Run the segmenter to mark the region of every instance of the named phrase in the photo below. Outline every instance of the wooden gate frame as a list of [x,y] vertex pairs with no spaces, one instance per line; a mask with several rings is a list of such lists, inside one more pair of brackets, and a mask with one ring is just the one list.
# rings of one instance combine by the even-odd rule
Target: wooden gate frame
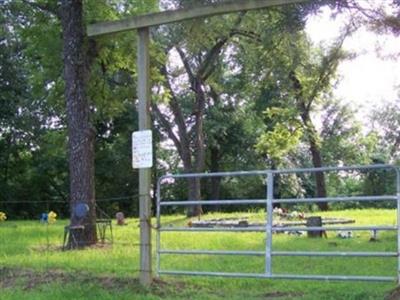
[[[242,11],[247,11],[303,2],[308,2],[308,0],[233,0],[211,5],[175,10],[165,11],[131,17],[121,20],[104,22],[88,25],[87,30],[87,35],[91,37],[109,34],[113,34],[130,30],[137,30],[138,34],[137,60],[138,76],[138,88],[137,93],[139,101],[138,109],[139,119],[139,130],[146,130],[151,129],[150,106],[151,92],[150,69],[149,42],[150,42],[149,29],[151,27],[198,18],[225,14]],[[139,202],[140,230],[140,283],[145,286],[149,286],[152,281],[152,275],[151,234],[151,201],[150,197],[151,181],[151,168],[139,169]]]

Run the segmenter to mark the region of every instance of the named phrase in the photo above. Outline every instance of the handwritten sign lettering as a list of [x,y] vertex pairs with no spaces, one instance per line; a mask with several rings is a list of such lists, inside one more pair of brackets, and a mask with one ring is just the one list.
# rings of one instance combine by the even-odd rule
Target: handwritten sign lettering
[[152,167],[153,163],[152,135],[151,130],[145,130],[141,131],[137,131],[132,133],[132,164],[133,168],[148,168]]

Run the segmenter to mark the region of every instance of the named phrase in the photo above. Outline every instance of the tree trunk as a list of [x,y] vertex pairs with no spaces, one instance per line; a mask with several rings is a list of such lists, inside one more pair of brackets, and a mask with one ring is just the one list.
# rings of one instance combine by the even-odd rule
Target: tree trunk
[[[314,99],[310,99],[307,105],[303,95],[303,88],[300,82],[296,76],[295,72],[292,71],[289,76],[289,79],[292,81],[294,90],[296,91],[297,99],[297,106],[300,112],[300,115],[306,132],[307,138],[309,142],[309,147],[311,154],[314,168],[318,168],[322,167],[322,159],[320,149],[317,142],[317,132],[311,120],[310,115],[310,110],[311,104]],[[325,181],[325,177],[323,172],[315,172],[316,192],[316,196],[323,198],[327,196]],[[329,207],[327,202],[320,202],[316,204],[323,211],[327,211]]]
[[5,139],[7,144],[6,149],[8,150],[4,153],[6,157],[5,159],[4,174],[3,183],[4,181],[4,187],[6,190],[5,196],[7,194],[8,190],[8,185],[9,169],[10,157],[11,153],[10,152],[12,140],[11,135],[10,133],[9,135],[7,135]]
[[[210,199],[213,200],[220,200],[221,177],[210,177],[209,180],[209,189]],[[220,166],[219,162],[220,156],[220,150],[216,147],[210,147],[210,161],[209,168],[212,173],[219,172],[220,170]],[[219,211],[221,207],[220,205],[214,205],[213,208],[214,211]]]
[[[188,181],[188,188],[189,186],[188,194],[189,200],[193,201],[194,200],[200,200],[201,196],[201,187],[200,178],[189,178]],[[187,217],[192,217],[199,216],[203,213],[201,205],[194,205],[189,207],[188,208],[187,213]]]
[[[203,83],[200,78],[195,78],[192,84],[192,89],[196,95],[196,104],[194,112],[195,116],[195,132],[194,151],[195,155],[194,164],[194,172],[199,173],[204,172],[205,164],[205,153],[204,136],[203,127],[204,121],[205,99],[205,95],[203,89]],[[189,200],[201,200],[201,182],[200,178],[193,178],[189,180]],[[199,216],[203,213],[201,205],[195,205],[188,208],[187,215],[188,217]]]
[[[316,172],[315,174],[316,190],[316,196],[320,198],[324,198],[328,196],[327,195],[325,180],[325,176],[323,172]],[[310,150],[312,157],[313,167],[318,168],[322,167],[322,160],[320,150],[315,140],[311,138],[309,142],[310,142]],[[330,208],[329,207],[327,202],[320,202],[316,204],[318,205],[318,206],[322,211],[326,211]]]
[[[322,161],[321,152],[317,142],[316,135],[317,134],[313,124],[312,123],[310,118],[308,112],[304,112],[302,115],[302,119],[307,132],[307,136],[309,143],[309,147],[312,158],[312,161],[314,168],[320,168],[323,166]],[[325,180],[325,176],[323,172],[315,172],[316,193],[316,197],[323,198],[327,197],[327,194]],[[317,204],[321,211],[328,211],[329,207],[327,202],[318,202]]]
[[[210,166],[210,171],[214,173],[214,172],[218,172],[220,171],[219,166],[220,153],[218,148],[211,148],[210,151],[210,161],[211,159]],[[220,196],[220,189],[221,177],[211,177],[211,181],[210,196],[212,200],[219,200]]]
[[[185,53],[180,47],[176,46],[175,47],[181,59],[189,79],[191,89],[195,96],[195,101],[191,115],[195,117],[193,128],[187,128],[181,107],[168,79],[168,73],[166,67],[162,67],[160,71],[166,78],[166,85],[171,94],[171,99],[169,103],[178,130],[179,140],[168,120],[157,107],[157,105],[153,105],[154,111],[159,120],[161,125],[165,128],[169,137],[174,143],[183,162],[185,173],[199,173],[204,172],[205,166],[205,148],[203,126],[204,128],[204,115],[206,103],[206,99],[205,82],[214,70],[213,65],[223,47],[232,34],[219,40],[215,44],[204,57],[204,60],[200,61],[196,72],[193,70]],[[193,201],[201,199],[201,180],[197,178],[187,178],[188,186],[188,198]],[[201,205],[194,205],[188,208],[187,213],[188,217],[198,216],[202,213],[202,209]],[[240,23],[242,15],[237,22]]]
[[[95,132],[90,123],[90,111],[86,93],[86,88],[88,76],[88,62],[85,50],[84,41],[84,34],[82,1],[78,0],[63,0],[61,4],[61,21],[63,32],[63,42],[65,93],[68,130],[68,150],[70,185],[70,203],[71,215],[70,226],[71,230],[70,239],[68,243],[68,248],[72,248],[81,247],[97,243],[96,226],[95,193],[94,186],[94,144]],[[84,203],[88,205],[89,211],[85,217],[79,218],[74,214],[73,209],[76,203]],[[74,232],[74,228],[80,227],[84,229]],[[75,241],[72,240],[72,236],[75,236]]]

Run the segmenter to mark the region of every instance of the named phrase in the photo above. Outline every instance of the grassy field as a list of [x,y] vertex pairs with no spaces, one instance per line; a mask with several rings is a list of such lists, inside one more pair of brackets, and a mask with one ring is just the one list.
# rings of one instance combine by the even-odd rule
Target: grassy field
[[[59,221],[55,224],[47,226],[34,221],[8,221],[0,224],[0,299],[97,299],[258,299],[385,299],[396,286],[395,283],[300,281],[253,279],[243,279],[199,277],[179,277],[163,276],[149,289],[141,288],[137,281],[139,266],[139,235],[138,220],[130,219],[127,226],[113,226],[114,234],[114,244],[95,247],[90,249],[62,252],[60,248],[63,236],[63,227],[68,221]],[[339,257],[319,258],[297,257],[274,257],[272,263],[274,273],[293,274],[369,275],[396,276],[397,258],[345,258]],[[353,239],[338,239],[334,233],[328,233],[328,239],[309,239],[303,236],[290,236],[285,234],[273,235],[273,250],[308,251],[397,251],[397,241],[395,232],[380,232],[378,242],[369,242],[370,232],[354,232]],[[265,234],[259,233],[162,233],[162,248],[175,249],[242,250],[265,250]],[[182,256],[164,255],[161,261],[161,269],[210,271],[223,272],[264,272],[265,259],[261,257],[205,256]],[[396,225],[395,210],[348,210],[321,214],[326,216],[351,218],[356,220],[356,225]],[[261,220],[265,217],[263,211],[258,213],[224,214],[210,214],[203,218],[215,218],[239,216],[246,216],[254,220]],[[163,224],[167,226],[181,226],[189,222],[182,216],[172,216],[163,218]]]

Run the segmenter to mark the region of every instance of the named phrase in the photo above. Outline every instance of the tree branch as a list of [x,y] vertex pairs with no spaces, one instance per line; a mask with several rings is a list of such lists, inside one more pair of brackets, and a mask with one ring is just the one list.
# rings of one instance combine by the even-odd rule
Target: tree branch
[[184,144],[188,144],[189,140],[189,138],[187,134],[187,129],[184,116],[175,94],[172,89],[171,85],[168,78],[168,74],[165,66],[160,67],[160,73],[165,77],[166,81],[166,86],[168,89],[171,95],[171,99],[170,100],[169,105],[174,115],[176,124],[177,124],[180,138],[182,143]]
[[181,157],[181,144],[179,140],[173,131],[169,121],[167,120],[160,110],[156,104],[152,103],[152,111],[154,112],[156,119],[161,123],[159,124],[163,127],[166,132],[168,136],[174,143]]
[[228,36],[221,38],[210,50],[207,54],[203,62],[199,68],[196,77],[201,79],[202,81],[206,81],[209,76],[211,75],[212,71],[211,66],[213,63],[218,57],[220,53],[220,52],[228,40],[233,36],[234,36],[243,19],[245,12],[239,14],[238,18],[235,23],[233,27],[230,31],[228,35]]
[[352,33],[354,29],[353,30],[349,25],[344,33],[339,39],[337,43],[326,58],[325,62],[322,66],[317,82],[314,87],[310,95],[309,100],[306,106],[307,111],[309,111],[313,102],[323,86],[328,83],[327,82],[336,71],[337,66],[340,59],[340,53],[344,43],[345,39]]
[[175,46],[176,49],[182,61],[185,68],[187,75],[188,73],[189,81],[192,83],[195,79],[195,77],[193,72],[190,66],[188,59],[187,59],[185,54],[182,49],[178,46]]

